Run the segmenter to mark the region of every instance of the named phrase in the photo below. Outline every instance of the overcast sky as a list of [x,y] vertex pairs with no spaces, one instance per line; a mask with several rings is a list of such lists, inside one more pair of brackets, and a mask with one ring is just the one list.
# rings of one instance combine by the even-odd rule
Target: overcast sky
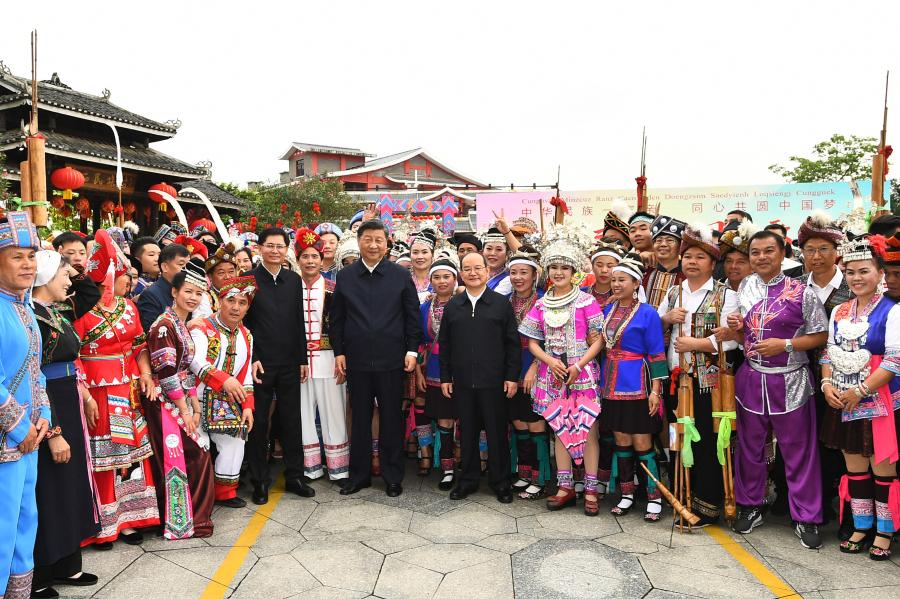
[[160,121],[177,118],[184,122],[176,137],[153,147],[189,162],[212,160],[215,181],[274,180],[287,164],[277,159],[293,141],[350,146],[381,156],[421,146],[445,164],[476,179],[495,184],[552,183],[561,164],[563,190],[631,187],[639,167],[641,127],[648,126],[648,184],[658,187],[769,183],[781,180],[766,169],[793,153],[808,154],[813,144],[836,132],[876,136],[880,130],[885,69],[894,71],[892,141],[900,146],[900,2],[795,1],[713,2],[516,2],[455,0],[451,2],[326,0],[285,2],[246,1],[58,2],[4,2],[0,57],[17,75],[29,73],[29,30],[39,29],[39,78],[46,79],[55,71],[72,88],[97,94],[109,87],[113,103]]

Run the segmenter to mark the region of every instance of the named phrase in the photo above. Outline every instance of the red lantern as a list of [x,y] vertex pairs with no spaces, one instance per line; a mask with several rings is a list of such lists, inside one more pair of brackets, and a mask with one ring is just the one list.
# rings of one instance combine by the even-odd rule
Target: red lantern
[[123,206],[124,206],[124,213],[129,216],[135,213],[137,209],[135,201],[130,201],[125,202]]
[[75,169],[69,166],[55,170],[51,175],[51,184],[55,187],[64,191],[62,197],[65,201],[73,198],[72,191],[78,189],[84,185],[85,181],[84,175]]
[[161,194],[167,194],[175,198],[178,194],[177,190],[172,186],[164,182],[151,186],[148,191],[149,198],[155,203],[159,204],[159,210],[162,212],[167,212],[167,197]]
[[107,214],[112,213],[115,207],[115,203],[110,200],[106,200],[101,203],[101,211],[104,215]]

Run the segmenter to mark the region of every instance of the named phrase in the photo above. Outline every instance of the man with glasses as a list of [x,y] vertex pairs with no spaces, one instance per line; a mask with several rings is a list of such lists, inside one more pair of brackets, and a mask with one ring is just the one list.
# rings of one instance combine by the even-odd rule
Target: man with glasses
[[685,223],[679,220],[659,214],[654,220],[650,227],[655,264],[655,268],[648,268],[642,283],[647,297],[647,302],[656,309],[662,303],[670,287],[680,284],[684,279],[681,266],[680,255],[680,245]]
[[262,262],[248,273],[256,279],[257,291],[244,322],[254,337],[253,373],[255,406],[255,420],[245,450],[251,481],[253,485],[252,501],[259,506],[267,503],[271,479],[268,461],[269,414],[273,396],[277,395],[274,421],[279,424],[277,434],[284,450],[285,478],[285,490],[303,497],[313,497],[316,493],[303,479],[301,431],[301,384],[308,376],[307,365],[306,336],[303,315],[302,289],[300,275],[282,267],[288,250],[289,237],[282,228],[270,228],[263,231],[258,238]]

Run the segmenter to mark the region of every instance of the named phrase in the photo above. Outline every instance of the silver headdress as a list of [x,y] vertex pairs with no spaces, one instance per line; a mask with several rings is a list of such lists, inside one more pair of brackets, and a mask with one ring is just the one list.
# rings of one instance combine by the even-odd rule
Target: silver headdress
[[593,235],[584,225],[555,225],[549,229],[541,247],[541,265],[546,270],[553,264],[560,264],[572,267],[575,272],[585,272],[589,269],[588,258],[593,242]]

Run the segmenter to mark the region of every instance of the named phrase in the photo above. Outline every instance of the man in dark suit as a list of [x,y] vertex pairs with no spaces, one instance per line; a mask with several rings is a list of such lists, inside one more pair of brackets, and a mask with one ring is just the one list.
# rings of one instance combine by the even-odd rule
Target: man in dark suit
[[403,454],[403,437],[404,429],[401,411],[403,372],[411,372],[415,367],[421,334],[419,305],[416,290],[408,270],[387,260],[387,232],[381,221],[371,220],[363,223],[357,231],[361,259],[338,272],[330,315],[330,338],[335,357],[336,374],[347,376],[352,410],[350,474],[341,491],[342,496],[352,494],[371,485],[372,418],[374,402],[377,397],[380,415],[380,432],[381,464],[387,495],[393,497],[401,494],[404,471]]
[[450,499],[462,499],[477,490],[480,474],[479,436],[482,429],[487,432],[490,485],[501,503],[510,503],[513,499],[509,481],[510,471],[510,457],[507,440],[507,402],[516,394],[521,362],[521,347],[515,315],[508,298],[487,288],[488,268],[484,257],[477,253],[469,253],[462,258],[461,273],[466,292],[456,295],[445,307],[439,333],[441,384],[443,394],[454,401],[459,419],[462,471],[457,485],[450,495]]
[[284,462],[285,490],[303,497],[313,497],[316,493],[303,479],[300,400],[301,386],[308,376],[305,326],[303,317],[302,286],[299,275],[282,267],[289,247],[289,237],[282,228],[268,228],[261,233],[258,240],[262,262],[248,273],[256,278],[257,286],[256,294],[245,319],[245,324],[253,335],[254,360],[253,367],[255,406],[255,421],[245,448],[250,476],[253,486],[252,501],[259,506],[267,503],[269,486],[271,482],[268,460],[270,406],[276,394],[277,434],[284,450]]
[[173,300],[171,281],[185,266],[191,256],[187,248],[179,244],[172,244],[165,247],[160,253],[159,258],[160,276],[155,282],[143,291],[137,301],[137,306],[144,331],[148,332],[155,321],[163,312],[166,307],[171,307]]

